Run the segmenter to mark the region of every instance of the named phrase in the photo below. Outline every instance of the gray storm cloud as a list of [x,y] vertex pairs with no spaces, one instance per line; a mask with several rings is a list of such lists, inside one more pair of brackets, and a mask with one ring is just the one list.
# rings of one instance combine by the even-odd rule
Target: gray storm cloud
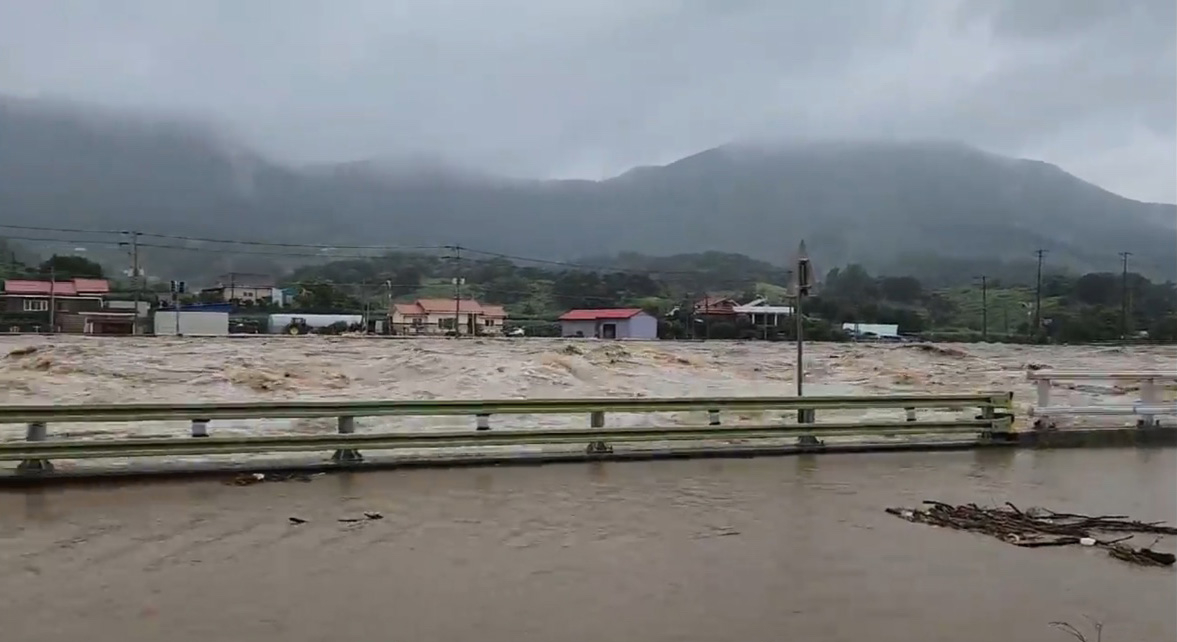
[[1177,202],[1177,14],[1173,0],[843,0],[827,2],[772,0],[465,0],[289,0],[271,3],[218,0],[0,0],[0,93],[61,96],[111,105],[177,111],[216,120],[275,159],[301,163],[426,154],[510,175],[602,177],[636,165],[659,163],[733,140],[809,138],[947,138],[996,152],[1045,159],[1113,191],[1144,200]]

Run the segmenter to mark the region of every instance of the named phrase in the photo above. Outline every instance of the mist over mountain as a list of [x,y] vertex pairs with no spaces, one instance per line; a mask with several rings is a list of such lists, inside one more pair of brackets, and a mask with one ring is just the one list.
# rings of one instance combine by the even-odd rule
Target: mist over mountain
[[707,150],[664,166],[638,168],[609,180],[516,180],[455,168],[437,158],[380,160],[310,167],[287,166],[249,150],[213,128],[174,119],[94,112],[80,106],[30,99],[0,98],[0,223],[87,229],[115,229],[258,241],[411,246],[456,244],[489,251],[547,259],[564,259],[629,251],[658,255],[711,250],[741,253],[777,264],[786,261],[802,237],[817,261],[826,268],[852,261],[900,272],[905,259],[932,256],[1025,261],[1037,248],[1048,250],[1051,263],[1079,270],[1114,270],[1121,250],[1132,252],[1134,270],[1168,279],[1177,271],[1177,206],[1125,199],[1042,162],[1003,157],[947,142],[813,142],[755,146],[741,143]]

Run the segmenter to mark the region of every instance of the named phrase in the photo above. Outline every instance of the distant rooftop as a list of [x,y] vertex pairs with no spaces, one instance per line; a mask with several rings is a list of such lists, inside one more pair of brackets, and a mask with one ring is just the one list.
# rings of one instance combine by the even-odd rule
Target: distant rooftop
[[89,279],[80,278],[67,281],[58,281],[54,282],[28,279],[14,279],[4,280],[4,294],[43,295],[69,296],[90,295],[102,295],[110,292],[109,282],[104,279]]
[[567,312],[559,317],[559,321],[579,321],[613,319],[618,320],[631,318],[643,312],[641,308],[612,308],[610,309],[575,309]]

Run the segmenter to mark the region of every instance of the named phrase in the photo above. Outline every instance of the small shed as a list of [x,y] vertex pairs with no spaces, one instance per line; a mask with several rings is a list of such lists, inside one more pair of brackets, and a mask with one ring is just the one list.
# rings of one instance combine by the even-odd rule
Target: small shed
[[582,309],[570,310],[559,318],[562,337],[586,337],[608,339],[657,339],[658,324],[656,319],[639,308],[622,308],[620,309]]

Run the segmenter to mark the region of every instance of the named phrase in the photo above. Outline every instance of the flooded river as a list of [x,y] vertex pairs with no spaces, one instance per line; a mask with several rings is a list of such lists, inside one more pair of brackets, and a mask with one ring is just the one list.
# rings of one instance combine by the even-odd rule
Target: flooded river
[[[531,339],[516,340],[374,339],[335,337],[275,337],[221,338],[34,336],[0,336],[0,404],[65,403],[236,401],[299,399],[449,399],[792,395],[795,390],[795,344],[758,342],[616,342]],[[1025,376],[1028,368],[1117,371],[1172,370],[1177,360],[1177,346],[1020,346],[993,344],[907,345],[817,343],[807,348],[805,368],[808,394],[883,394],[1012,391],[1020,414],[1034,402],[1035,389]],[[1070,405],[1130,403],[1140,395],[1134,387],[1096,381],[1061,384],[1053,394],[1054,403]],[[53,434],[106,436],[187,434],[186,422],[133,423],[53,425]],[[281,431],[308,434],[335,431],[332,419],[218,422],[213,433]],[[437,430],[470,427],[470,418],[436,417],[362,418],[360,429]],[[698,422],[699,417],[629,416],[610,417],[610,424],[645,425]],[[585,417],[515,417],[513,425],[558,427],[575,421],[583,428]],[[24,438],[23,426],[0,426],[0,440]],[[1177,389],[1168,389],[1165,398],[1177,397]],[[1087,421],[1107,423],[1109,419],[1096,417]]]
[[[1058,619],[1085,626],[1085,615],[1103,622],[1105,642],[1147,642],[1177,640],[1177,580],[1172,569],[1136,568],[1085,547],[1021,549],[991,538],[905,522],[882,512],[885,507],[918,504],[922,499],[1026,506],[1177,522],[1177,451],[1124,449],[802,456],[770,459],[377,472],[239,487],[213,481],[62,488],[0,493],[0,639],[75,642],[341,641],[502,642],[601,641],[686,642],[807,640],[812,642],[1027,641],[1072,639],[1048,625]],[[380,511],[385,519],[344,523],[366,511]],[[1173,551],[1170,538],[1156,548]]]

